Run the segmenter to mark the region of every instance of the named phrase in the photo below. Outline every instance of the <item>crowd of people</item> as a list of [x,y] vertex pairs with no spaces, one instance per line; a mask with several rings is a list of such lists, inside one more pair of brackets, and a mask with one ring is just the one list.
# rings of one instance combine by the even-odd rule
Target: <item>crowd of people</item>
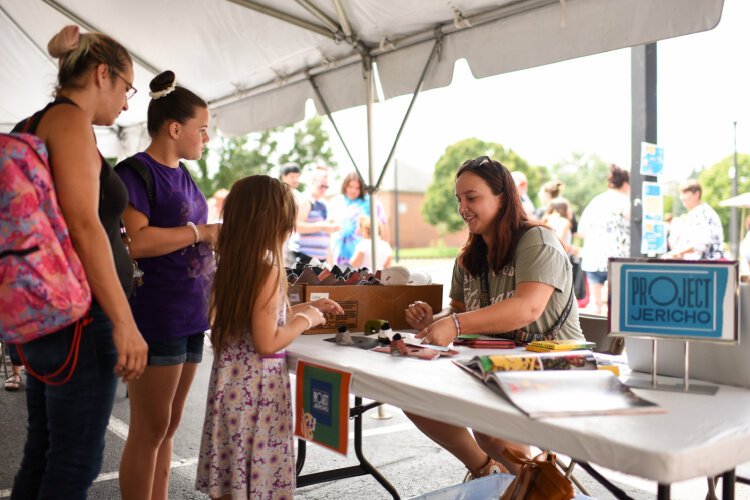
[[[151,80],[147,124],[150,142],[146,149],[112,167],[98,151],[91,127],[112,125],[135,93],[133,60],[120,43],[101,33],[84,33],[69,25],[51,39],[48,52],[60,62],[55,100],[16,128],[38,135],[47,147],[59,204],[92,290],[93,300],[81,336],[78,366],[67,384],[49,385],[29,374],[26,379],[28,430],[22,462],[13,482],[12,498],[84,498],[101,468],[105,432],[113,405],[118,377],[128,384],[131,422],[120,466],[120,488],[124,499],[167,498],[173,442],[209,330],[213,356],[195,487],[213,498],[293,497],[295,485],[292,408],[285,349],[302,332],[325,322],[324,314],[344,314],[340,305],[326,298],[290,307],[286,296],[285,264],[316,260],[340,266],[387,268],[391,262],[385,214],[356,171],[345,176],[338,195],[328,200],[332,172],[322,166],[305,173],[298,165],[282,165],[280,179],[259,175],[243,178],[213,199],[215,215],[181,161],[199,159],[208,140],[209,114],[207,102],[177,82],[176,75],[168,70]],[[574,271],[576,262],[588,278],[593,312],[602,313],[601,289],[607,280],[607,259],[630,254],[629,172],[612,164],[605,191],[596,196],[577,219],[557,180],[542,185],[539,209],[533,206],[526,177],[485,156],[456,165],[455,190],[458,212],[468,228],[468,237],[453,265],[449,304],[439,312],[418,300],[404,312],[406,320],[429,344],[448,345],[460,334],[490,333],[521,341],[544,339],[582,339]],[[429,417],[408,414],[420,430],[463,462],[471,479],[506,470],[517,473],[517,465],[504,458],[506,448],[529,457],[529,444],[503,440]],[[717,214],[701,200],[701,186],[693,180],[681,187],[680,199],[689,213],[672,223],[669,258],[721,259],[723,235]],[[72,325],[23,345],[27,363],[42,373],[51,373],[67,353],[76,333]],[[20,389],[19,360],[14,356],[14,372],[5,389]],[[310,179],[306,190],[298,192],[300,178]]]

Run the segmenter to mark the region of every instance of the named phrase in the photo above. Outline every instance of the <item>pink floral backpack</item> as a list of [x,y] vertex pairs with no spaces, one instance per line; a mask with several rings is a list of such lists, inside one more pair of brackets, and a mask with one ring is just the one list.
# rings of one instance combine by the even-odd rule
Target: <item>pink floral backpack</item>
[[[0,134],[0,341],[15,344],[23,344],[58,330],[79,320],[88,312],[91,302],[91,294],[81,262],[72,245],[66,224],[60,212],[49,168],[47,151],[43,142],[35,135],[23,134]],[[79,338],[83,325],[82,320],[75,332]],[[72,358],[76,347],[75,343],[68,358]]]

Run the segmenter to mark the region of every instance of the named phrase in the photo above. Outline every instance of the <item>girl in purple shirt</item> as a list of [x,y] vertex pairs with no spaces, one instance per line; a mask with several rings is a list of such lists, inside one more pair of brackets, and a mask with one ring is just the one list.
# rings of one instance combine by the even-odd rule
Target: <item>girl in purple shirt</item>
[[206,102],[187,89],[175,85],[175,73],[167,71],[152,79],[148,115],[148,131],[152,140],[147,149],[119,164],[117,170],[128,189],[130,203],[122,218],[130,240],[130,254],[143,272],[143,284],[137,288],[130,301],[136,321],[149,346],[148,365],[142,377],[128,384],[131,413],[130,428],[121,463],[120,485],[123,499],[167,498],[173,437],[178,427],[188,392],[202,357],[204,333],[208,328],[207,301],[215,266],[212,249],[218,234],[218,224],[206,224],[208,208],[204,197],[179,159],[199,159],[208,140],[209,111]]

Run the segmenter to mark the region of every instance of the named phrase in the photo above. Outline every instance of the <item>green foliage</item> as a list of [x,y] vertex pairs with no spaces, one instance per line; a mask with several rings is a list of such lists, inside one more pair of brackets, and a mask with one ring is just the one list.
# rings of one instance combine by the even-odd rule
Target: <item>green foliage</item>
[[[269,174],[273,172],[275,167],[281,164],[292,162],[299,164],[301,168],[321,163],[331,166],[335,166],[327,132],[322,127],[322,117],[315,116],[302,125],[295,126],[293,130],[294,140],[291,149],[280,154],[279,150],[280,136],[290,132],[290,127],[271,129],[241,137],[219,137],[217,146],[205,150],[201,159],[188,165],[195,182],[207,198],[220,189],[230,189],[234,182],[248,175]],[[208,159],[212,154],[218,156],[218,170],[214,172],[210,170]]]
[[322,117],[316,115],[308,120],[305,124],[294,128],[294,142],[291,150],[280,155],[278,160],[281,165],[292,162],[298,164],[304,172],[305,167],[323,164],[331,167],[335,167],[336,163],[333,159],[333,153],[330,147],[330,138],[328,134],[322,127],[323,121]]
[[[732,196],[732,180],[729,176],[730,169],[733,165],[733,155],[730,155],[700,173],[698,179],[702,188],[702,200],[715,209],[722,221],[724,228],[725,239],[729,239],[730,208],[720,207],[718,203]],[[750,155],[744,154],[738,154],[738,194],[750,191]]]
[[449,258],[453,258],[457,257],[460,248],[456,247],[436,246],[432,247],[408,248],[399,248],[399,259],[428,259]]
[[580,152],[575,152],[565,159],[552,166],[552,177],[561,180],[565,185],[562,196],[570,202],[574,213],[580,215],[583,210],[594,197],[607,189],[607,178],[609,171],[609,164],[596,155],[586,155]]
[[[487,142],[474,138],[469,138],[448,146],[435,166],[432,183],[427,188],[421,212],[425,220],[430,224],[436,226],[441,234],[457,231],[463,227],[463,222],[457,212],[454,188],[455,174],[459,166],[466,160],[485,155],[504,164],[510,170],[520,170],[527,176],[530,186],[539,186],[547,179],[547,173],[545,167],[532,167],[522,158],[513,151],[497,143]],[[529,194],[533,193],[530,187]]]

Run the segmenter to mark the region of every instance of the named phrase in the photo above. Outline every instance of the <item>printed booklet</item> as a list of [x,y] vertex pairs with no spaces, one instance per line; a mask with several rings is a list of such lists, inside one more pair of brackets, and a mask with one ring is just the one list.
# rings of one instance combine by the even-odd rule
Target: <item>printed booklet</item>
[[665,410],[635,394],[609,370],[597,370],[596,360],[591,352],[560,353],[478,356],[468,360],[453,361],[456,365],[483,381],[489,388],[504,397],[531,418],[575,416],[661,413]]

